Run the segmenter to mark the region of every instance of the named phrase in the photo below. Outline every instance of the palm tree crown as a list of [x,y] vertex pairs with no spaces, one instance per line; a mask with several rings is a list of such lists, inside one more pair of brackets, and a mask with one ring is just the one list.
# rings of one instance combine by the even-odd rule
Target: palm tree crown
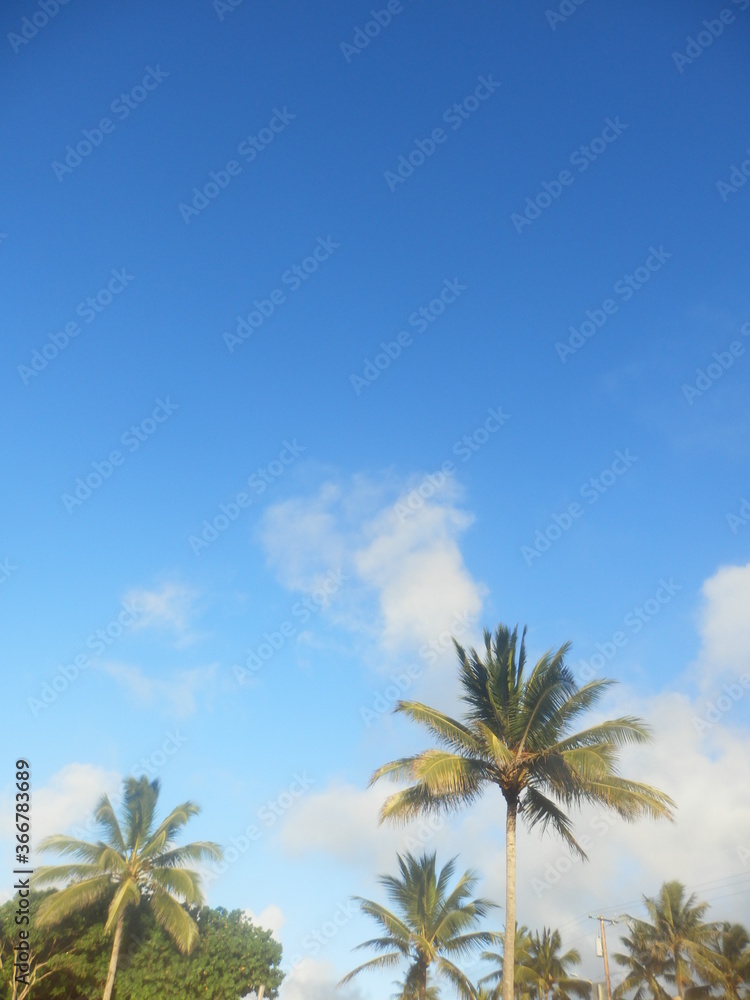
[[408,820],[425,811],[453,810],[476,799],[489,784],[498,786],[506,801],[506,931],[503,1000],[513,1000],[515,917],[515,866],[516,816],[520,813],[529,827],[552,828],[582,857],[586,856],[572,833],[572,822],[564,809],[589,803],[611,808],[628,821],[642,816],[671,817],[672,801],[656,788],[618,776],[619,749],[650,740],[649,731],[641,720],[630,716],[597,723],[575,733],[572,729],[578,718],[593,709],[613,681],[599,679],[579,687],[564,660],[569,645],[545,654],[526,675],[525,629],[519,643],[518,631],[499,626],[494,636],[484,632],[485,656],[456,644],[466,713],[460,721],[421,703],[400,701],[394,708],[425,727],[440,746],[390,763],[376,771],[370,782],[386,777],[414,783],[386,799],[380,819]]
[[[527,982],[528,963],[533,937],[526,926],[516,927],[514,947],[515,977],[515,987],[514,996],[515,1000],[526,1000],[530,995],[530,988]],[[481,988],[486,984],[494,988],[487,991],[487,1000],[497,1000],[501,996],[504,958],[502,942],[500,952],[484,951],[481,958],[496,965],[495,969],[477,982]]]
[[198,940],[198,926],[181,903],[200,905],[203,901],[199,874],[182,866],[206,858],[221,859],[221,849],[213,843],[197,842],[179,847],[174,846],[175,837],[188,820],[199,812],[199,807],[188,801],[178,806],[160,823],[156,825],[155,812],[160,788],[158,780],[149,783],[147,777],[137,778],[125,779],[123,818],[121,825],[108,797],[103,795],[96,810],[96,819],[103,829],[105,840],[91,843],[62,835],[51,836],[40,844],[40,849],[75,858],[73,863],[38,868],[32,882],[39,887],[68,883],[66,887],[48,896],[40,906],[37,919],[42,926],[56,924],[79,909],[111,895],[105,931],[115,931],[111,963],[104,995],[105,1000],[111,996],[126,912],[145,898],[159,922],[183,953],[190,952]]
[[382,929],[382,936],[365,942],[357,948],[368,948],[382,953],[352,970],[340,983],[346,983],[364,970],[390,968],[406,962],[408,967],[398,996],[403,1000],[426,1000],[436,992],[428,983],[428,975],[432,970],[452,983],[466,1000],[473,1000],[474,988],[454,961],[499,940],[498,934],[472,930],[495,904],[483,898],[470,899],[478,880],[476,873],[466,870],[452,889],[448,889],[455,872],[455,857],[437,873],[435,853],[418,857],[408,853],[397,857],[400,876],[382,875],[378,880],[396,907],[396,914],[379,903],[358,897],[362,912],[375,919]]
[[561,955],[562,940],[559,931],[544,928],[542,934],[535,933],[531,941],[528,957],[522,967],[525,973],[528,969],[526,981],[534,984],[538,1000],[569,1000],[571,994],[586,998],[590,997],[590,987],[588,981],[575,978],[571,974],[572,967],[580,964],[580,953],[573,948]]
[[702,974],[711,984],[720,988],[726,1000],[746,1000],[750,995],[750,936],[746,928],[739,924],[724,923],[718,932],[707,961],[699,960]]
[[[649,920],[630,918],[630,939],[625,939],[630,955],[615,956],[618,962],[631,968],[629,979],[636,985],[642,967],[649,975],[641,977],[642,985],[647,985],[653,996],[670,996],[661,983],[653,983],[657,976],[665,983],[673,984],[678,998],[708,994],[708,989],[697,980],[703,979],[703,972],[710,964],[713,955],[712,946],[720,926],[703,920],[708,907],[706,902],[697,902],[694,894],[688,896],[684,884],[674,880],[663,883],[656,898],[643,897]],[[618,994],[622,995],[627,980],[620,987]]]

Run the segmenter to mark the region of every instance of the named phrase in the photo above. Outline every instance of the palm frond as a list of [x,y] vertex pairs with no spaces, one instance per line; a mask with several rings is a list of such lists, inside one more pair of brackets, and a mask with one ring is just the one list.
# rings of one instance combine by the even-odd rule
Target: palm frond
[[102,899],[113,887],[111,879],[107,874],[79,882],[53,893],[43,899],[36,914],[36,920],[40,926],[51,926],[56,924],[82,909]]
[[157,885],[150,899],[150,905],[157,921],[184,954],[189,954],[198,942],[199,936],[198,926],[188,912],[167,892]]

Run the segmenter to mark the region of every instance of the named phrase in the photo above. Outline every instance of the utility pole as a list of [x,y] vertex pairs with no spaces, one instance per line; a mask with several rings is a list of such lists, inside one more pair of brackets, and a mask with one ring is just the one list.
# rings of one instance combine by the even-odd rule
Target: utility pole
[[612,1000],[611,986],[605,928],[605,922],[609,923],[613,925],[617,923],[617,919],[607,918],[600,915],[589,914],[589,918],[599,920],[601,936],[607,994],[607,1000]]

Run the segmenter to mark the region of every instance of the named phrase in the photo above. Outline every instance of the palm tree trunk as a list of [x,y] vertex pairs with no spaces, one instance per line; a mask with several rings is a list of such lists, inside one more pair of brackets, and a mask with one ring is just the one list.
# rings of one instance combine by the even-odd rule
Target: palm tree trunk
[[111,1000],[119,955],[124,925],[125,915],[123,912],[119,918],[116,926],[112,951],[104,993],[103,1000]]
[[515,970],[516,895],[516,834],[517,800],[508,800],[507,805],[506,828],[506,915],[504,944],[502,1000],[514,1000]]

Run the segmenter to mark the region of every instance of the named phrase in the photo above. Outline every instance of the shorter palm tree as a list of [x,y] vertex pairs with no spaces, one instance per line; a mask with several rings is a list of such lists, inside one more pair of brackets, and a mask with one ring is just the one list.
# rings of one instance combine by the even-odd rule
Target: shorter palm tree
[[670,1000],[670,996],[660,981],[666,970],[667,963],[663,957],[658,954],[653,944],[653,936],[644,922],[630,919],[628,935],[621,939],[627,951],[613,954],[614,961],[626,970],[625,978],[613,992],[614,1000],[619,1000],[632,993],[632,1000]]
[[535,988],[537,1000],[570,1000],[571,994],[588,1000],[590,996],[590,985],[588,981],[577,978],[571,975],[573,967],[579,965],[581,960],[579,952],[575,948],[561,954],[562,942],[560,931],[544,928],[541,935],[537,932],[532,937],[522,974],[528,969],[527,982]]
[[706,959],[699,959],[699,967],[703,976],[711,985],[720,989],[725,1000],[747,1000],[750,996],[750,936],[746,928],[739,924],[723,923],[717,933],[711,952]]
[[[515,1000],[527,1000],[531,995],[531,990],[528,981],[530,971],[527,966],[532,940],[532,936],[526,926],[516,927],[514,954],[515,973],[514,980],[514,994]],[[478,986],[483,987],[487,985],[493,987],[488,992],[488,1000],[500,1000],[502,995],[503,963],[504,958],[502,941],[499,952],[484,951],[481,957],[485,960],[496,964],[496,968],[491,972],[478,981]]]
[[449,885],[455,873],[455,857],[437,873],[435,853],[418,857],[408,853],[397,857],[400,876],[382,875],[378,880],[399,912],[394,912],[377,902],[357,897],[362,912],[373,918],[380,926],[383,935],[358,945],[381,953],[354,969],[341,980],[340,986],[367,969],[386,969],[407,963],[405,977],[400,986],[399,1000],[428,1000],[435,995],[435,987],[430,981],[432,973],[448,980],[465,1000],[475,1000],[476,990],[455,962],[484,946],[496,944],[502,939],[498,934],[473,929],[496,904],[481,898],[470,899],[478,880],[477,873],[465,871],[451,890]]
[[199,813],[199,807],[190,801],[177,806],[159,825],[154,824],[160,782],[130,777],[125,780],[123,818],[121,825],[107,796],[102,796],[95,816],[107,839],[94,844],[62,835],[48,837],[39,848],[76,859],[75,863],[38,868],[32,882],[37,887],[67,883],[66,887],[49,895],[38,908],[37,921],[40,926],[57,924],[75,912],[107,897],[111,897],[105,931],[115,933],[103,1000],[111,1000],[126,916],[129,910],[145,900],[159,923],[183,953],[189,953],[198,941],[198,927],[182,903],[199,905],[203,902],[199,875],[183,865],[205,859],[221,859],[221,849],[214,843],[196,842],[180,847],[174,846],[175,836],[191,817]]
[[[685,886],[677,880],[664,882],[655,898],[644,897],[644,903],[651,922],[630,918],[630,939],[631,955],[634,961],[631,973],[634,984],[638,979],[641,965],[647,977],[641,979],[641,985],[648,987],[654,997],[670,996],[662,984],[656,982],[657,977],[675,988],[677,1000],[688,1000],[708,994],[708,987],[697,980],[702,979],[702,971],[711,961],[712,945],[720,926],[703,920],[709,904],[697,901],[694,893],[687,897]],[[630,956],[623,956],[626,962],[616,959],[621,964],[629,965]],[[623,983],[618,992],[622,995]]]

